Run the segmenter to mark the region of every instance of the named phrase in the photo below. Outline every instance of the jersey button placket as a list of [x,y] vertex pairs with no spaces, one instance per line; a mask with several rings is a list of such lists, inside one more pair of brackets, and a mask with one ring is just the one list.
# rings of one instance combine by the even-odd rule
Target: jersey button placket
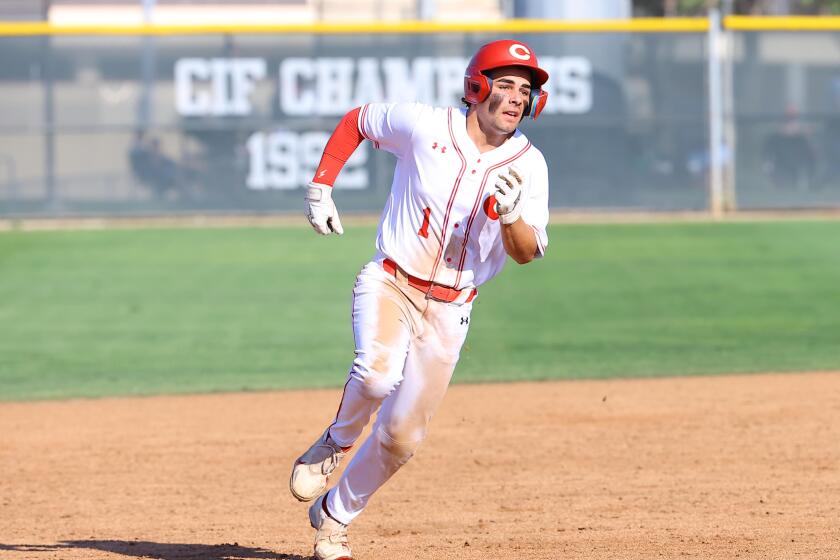
[[469,172],[468,177],[471,181],[477,181],[482,175],[484,171],[486,166],[482,165],[482,159],[477,157],[472,165]]
[[[453,235],[452,233],[453,239],[455,236],[456,231],[460,228],[460,223],[456,222],[453,225]],[[451,258],[453,257],[447,257],[446,260],[447,263],[451,263],[453,259]],[[459,245],[461,245],[460,242]]]
[[[456,231],[456,230],[460,228],[461,226],[462,225],[457,222],[455,222],[452,226],[452,234],[454,238]],[[446,257],[446,262],[451,263],[452,261],[452,257]],[[463,245],[462,241],[459,245]]]

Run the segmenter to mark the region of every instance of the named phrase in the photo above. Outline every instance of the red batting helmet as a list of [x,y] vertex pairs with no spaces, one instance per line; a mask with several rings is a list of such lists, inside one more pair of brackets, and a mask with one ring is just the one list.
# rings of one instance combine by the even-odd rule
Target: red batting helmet
[[523,116],[530,114],[533,119],[537,118],[545,105],[548,93],[542,90],[542,86],[548,79],[548,73],[539,67],[537,60],[531,48],[522,42],[511,40],[499,40],[484,45],[473,56],[465,72],[464,85],[464,96],[467,103],[475,104],[483,102],[489,95],[492,89],[492,80],[485,74],[493,69],[508,66],[514,66],[523,67],[530,70],[532,75],[531,92],[528,110]]

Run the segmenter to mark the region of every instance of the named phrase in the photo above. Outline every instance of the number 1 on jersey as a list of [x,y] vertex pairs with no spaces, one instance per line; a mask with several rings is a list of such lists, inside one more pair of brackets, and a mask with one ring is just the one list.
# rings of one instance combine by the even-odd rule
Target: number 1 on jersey
[[428,238],[428,230],[431,210],[429,206],[423,210],[424,217],[422,225],[419,231],[418,230],[418,235],[424,238]]

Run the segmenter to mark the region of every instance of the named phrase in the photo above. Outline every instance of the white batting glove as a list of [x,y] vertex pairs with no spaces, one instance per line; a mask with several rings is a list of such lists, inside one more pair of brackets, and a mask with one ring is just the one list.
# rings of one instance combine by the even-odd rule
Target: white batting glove
[[521,171],[514,166],[510,166],[507,172],[500,173],[495,184],[495,193],[496,205],[495,209],[499,216],[500,222],[504,224],[511,224],[517,221],[521,214],[523,197],[524,175]]
[[328,235],[333,232],[339,235],[343,235],[343,228],[335,205],[331,197],[332,191],[332,187],[318,183],[310,182],[307,188],[305,200],[306,200],[306,215],[309,222],[315,231],[322,235]]

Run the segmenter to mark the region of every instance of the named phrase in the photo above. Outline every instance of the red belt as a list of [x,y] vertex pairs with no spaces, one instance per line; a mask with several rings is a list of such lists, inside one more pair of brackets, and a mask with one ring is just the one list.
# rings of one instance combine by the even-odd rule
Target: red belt
[[461,290],[438,284],[412,276],[402,271],[393,260],[386,258],[382,264],[384,270],[396,278],[398,269],[404,273],[409,285],[425,293],[428,299],[449,303],[456,301],[463,294],[467,291],[470,292],[464,303],[472,301],[477,295],[477,289],[472,288]]

